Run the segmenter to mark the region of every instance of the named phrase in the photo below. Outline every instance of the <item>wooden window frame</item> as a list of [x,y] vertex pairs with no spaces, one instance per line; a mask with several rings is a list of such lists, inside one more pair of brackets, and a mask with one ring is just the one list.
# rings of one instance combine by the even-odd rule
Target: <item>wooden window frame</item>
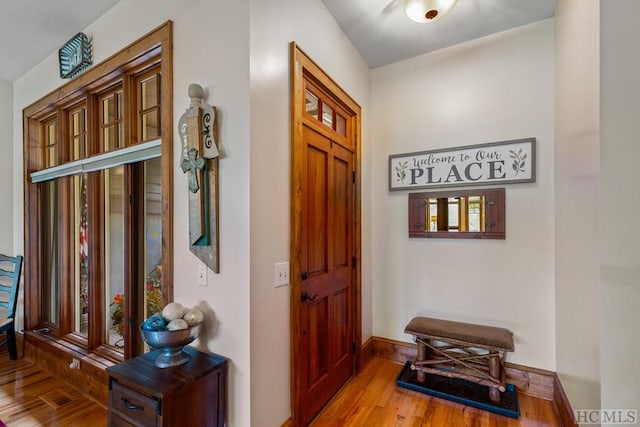
[[[87,157],[101,152],[97,110],[97,96],[121,79],[124,91],[134,78],[148,68],[158,66],[161,74],[160,104],[161,114],[160,121],[162,180],[162,242],[163,302],[173,301],[173,201],[173,150],[172,23],[169,21],[162,25],[71,81],[23,109],[24,143],[24,245],[25,249],[24,294],[25,335],[37,342],[42,340],[42,334],[34,331],[40,328],[50,326],[43,323],[41,286],[42,270],[40,266],[43,240],[40,230],[41,224],[42,194],[41,187],[31,181],[30,174],[46,167],[46,157],[43,145],[42,122],[56,116],[58,121],[57,138],[58,147],[57,154],[59,164],[72,158],[72,147],[60,148],[70,143],[67,132],[70,111],[81,102],[86,102]],[[123,357],[100,350],[95,333],[89,332],[89,341],[84,349],[83,339],[69,330],[73,320],[71,287],[63,284],[60,288],[60,302],[59,323],[62,327],[49,333],[45,341],[55,341],[58,348],[83,354],[95,354],[95,360],[118,361]],[[72,177],[57,178],[62,187],[63,194],[60,199],[67,203],[71,202]],[[99,213],[94,211],[89,216],[90,228],[89,240],[96,239],[102,230],[94,225],[100,222]],[[106,296],[90,294],[90,315],[96,308],[104,306]],[[92,276],[102,276],[103,272],[95,256],[90,258],[89,267]],[[59,276],[70,277],[72,262],[61,260],[59,267]],[[89,178],[88,192],[99,191],[99,173]],[[72,240],[70,236],[60,236],[59,248],[66,251],[71,248]],[[72,216],[69,209],[61,209],[60,221],[70,221]],[[136,350],[132,342],[123,358],[129,358]],[[125,122],[130,119],[131,105],[124,105],[127,116],[121,117]],[[125,141],[136,142],[129,134],[125,130]],[[103,313],[94,313],[93,317],[104,319]],[[129,334],[128,340],[134,340],[134,334]],[[89,329],[100,326],[93,322]],[[129,181],[124,186],[132,186]]]

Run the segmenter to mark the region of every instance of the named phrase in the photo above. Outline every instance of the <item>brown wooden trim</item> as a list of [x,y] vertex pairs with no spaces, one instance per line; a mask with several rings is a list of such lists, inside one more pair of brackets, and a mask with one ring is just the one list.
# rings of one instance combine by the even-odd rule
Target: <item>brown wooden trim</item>
[[[559,378],[555,372],[506,362],[505,366],[507,382],[515,385],[519,392],[547,400],[553,402],[564,426],[577,426],[570,403],[565,393]],[[403,364],[408,360],[412,360],[416,357],[417,351],[415,344],[381,337],[372,337],[373,356]]]
[[[102,285],[103,270],[97,264],[102,251],[97,244],[90,255],[90,329],[91,342],[73,333],[72,290],[61,286],[61,305],[68,308],[60,310],[60,323],[65,326],[60,332],[53,327],[48,336],[31,332],[42,325],[42,291],[40,283],[42,276],[42,237],[39,232],[42,227],[42,202],[41,187],[30,182],[30,173],[43,167],[45,151],[41,149],[41,120],[57,115],[59,121],[58,144],[62,147],[70,141],[66,132],[68,117],[64,109],[85,102],[87,109],[86,125],[87,157],[102,151],[99,146],[98,116],[93,107],[97,106],[97,93],[122,82],[126,85],[131,76],[160,63],[161,86],[162,190],[162,204],[163,290],[165,302],[173,300],[173,202],[173,81],[172,22],[167,22],[74,79],[23,109],[24,158],[23,179],[25,191],[24,239],[25,257],[24,280],[25,301],[29,301],[24,308],[27,349],[31,348],[33,359],[45,368],[59,372],[62,377],[81,391],[99,389],[94,378],[104,379],[102,386],[106,387],[106,377],[103,370],[113,362],[123,359],[122,355],[102,345],[106,301]],[[99,242],[102,231],[102,209],[93,209],[89,214],[90,241]],[[88,191],[103,201],[101,172],[89,173]],[[70,204],[72,191],[72,178],[61,178],[60,196]],[[60,269],[65,277],[72,277],[73,260],[62,258]],[[69,355],[79,358],[83,367],[68,374]],[[73,210],[61,203],[62,221],[70,221]],[[60,240],[61,247],[71,249],[73,244],[71,236],[64,235]],[[61,161],[68,160],[71,153],[59,151]],[[106,393],[96,391],[99,400],[106,404]],[[127,266],[130,278],[138,274],[133,266]],[[137,343],[134,324],[134,332],[129,339]],[[70,253],[65,250],[59,254]]]
[[161,104],[160,131],[162,136],[161,169],[168,172],[162,174],[162,251],[163,255],[162,268],[162,284],[163,300],[165,304],[173,301],[173,279],[174,275],[173,268],[174,263],[173,244],[173,169],[174,165],[173,148],[173,33],[172,21],[167,21],[166,30],[161,35],[160,41],[161,45],[161,66],[160,71],[161,77],[160,88]]
[[282,423],[281,427],[289,427],[293,426],[293,422],[291,417],[290,417]]
[[302,209],[302,193],[301,189],[302,177],[302,100],[303,74],[302,65],[296,61],[296,44],[290,43],[291,114],[291,174],[290,197],[291,201],[290,236],[290,286],[291,290],[290,301],[290,328],[291,344],[290,348],[291,408],[291,426],[298,415],[301,404],[301,379],[298,374],[299,354],[301,330],[299,322],[301,287],[299,280],[301,276],[301,238],[302,232],[300,224],[300,220]]
[[578,427],[573,410],[557,373],[554,373],[554,388],[553,399],[560,419],[564,427]]
[[88,87],[92,87],[115,73],[123,73],[122,64],[127,63],[129,67],[137,66],[156,53],[154,49],[167,46],[163,44],[172,35],[172,22],[168,21],[161,25],[103,61],[95,65],[79,76],[48,94],[24,109],[23,113],[27,116],[32,116],[52,105],[68,97],[75,95]]
[[[301,189],[303,180],[302,173],[302,139],[304,116],[303,115],[305,76],[320,88],[335,95],[333,101],[337,103],[353,117],[352,139],[355,143],[354,158],[355,175],[354,194],[354,241],[353,254],[356,264],[353,275],[354,284],[352,299],[353,303],[354,343],[362,343],[361,270],[361,114],[361,107],[303,51],[292,41],[290,47],[291,154],[290,219],[290,261],[291,293],[290,297],[291,375],[291,413],[292,425],[298,425],[301,397],[301,362],[298,352],[301,345],[301,332],[299,323],[301,294],[301,271],[302,257],[300,220],[302,209]],[[354,370],[359,373],[363,365],[360,345],[355,345]]]
[[361,367],[363,368],[370,362],[373,357],[374,350],[373,349],[373,341],[374,343],[373,337],[370,337],[363,345],[362,343],[361,354]]

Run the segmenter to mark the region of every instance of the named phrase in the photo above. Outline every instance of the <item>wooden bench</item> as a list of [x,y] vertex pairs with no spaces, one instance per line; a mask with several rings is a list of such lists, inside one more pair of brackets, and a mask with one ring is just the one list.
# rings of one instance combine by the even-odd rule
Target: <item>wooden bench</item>
[[507,329],[424,317],[414,317],[405,328],[405,332],[414,335],[417,346],[417,357],[410,368],[417,371],[417,381],[425,383],[425,373],[441,375],[453,378],[460,378],[484,385],[489,387],[489,396],[492,402],[500,402],[500,391],[505,392],[505,375],[504,362],[505,352],[514,350],[513,333]]

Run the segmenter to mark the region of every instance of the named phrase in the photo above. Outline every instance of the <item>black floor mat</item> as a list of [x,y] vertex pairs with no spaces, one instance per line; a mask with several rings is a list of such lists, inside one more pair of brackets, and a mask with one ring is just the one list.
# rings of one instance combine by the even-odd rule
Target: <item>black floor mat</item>
[[500,392],[500,402],[496,403],[491,401],[489,397],[489,387],[477,384],[466,380],[446,377],[433,374],[425,374],[425,383],[417,383],[416,372],[411,369],[411,361],[407,361],[396,381],[398,386],[481,409],[509,417],[517,419],[520,414],[516,388],[511,384],[507,384],[505,392]]

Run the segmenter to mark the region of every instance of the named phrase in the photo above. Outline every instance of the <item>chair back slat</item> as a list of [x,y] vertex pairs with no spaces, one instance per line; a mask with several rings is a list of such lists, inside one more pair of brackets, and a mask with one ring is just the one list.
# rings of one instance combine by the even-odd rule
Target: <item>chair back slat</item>
[[10,271],[0,267],[0,277],[9,277],[9,283],[0,283],[0,294],[5,294],[7,298],[3,298],[0,302],[0,306],[6,310],[6,318],[13,318],[15,314],[21,272],[23,260],[23,256],[12,257],[0,254],[0,262],[4,267],[7,263],[13,265],[13,270]]

